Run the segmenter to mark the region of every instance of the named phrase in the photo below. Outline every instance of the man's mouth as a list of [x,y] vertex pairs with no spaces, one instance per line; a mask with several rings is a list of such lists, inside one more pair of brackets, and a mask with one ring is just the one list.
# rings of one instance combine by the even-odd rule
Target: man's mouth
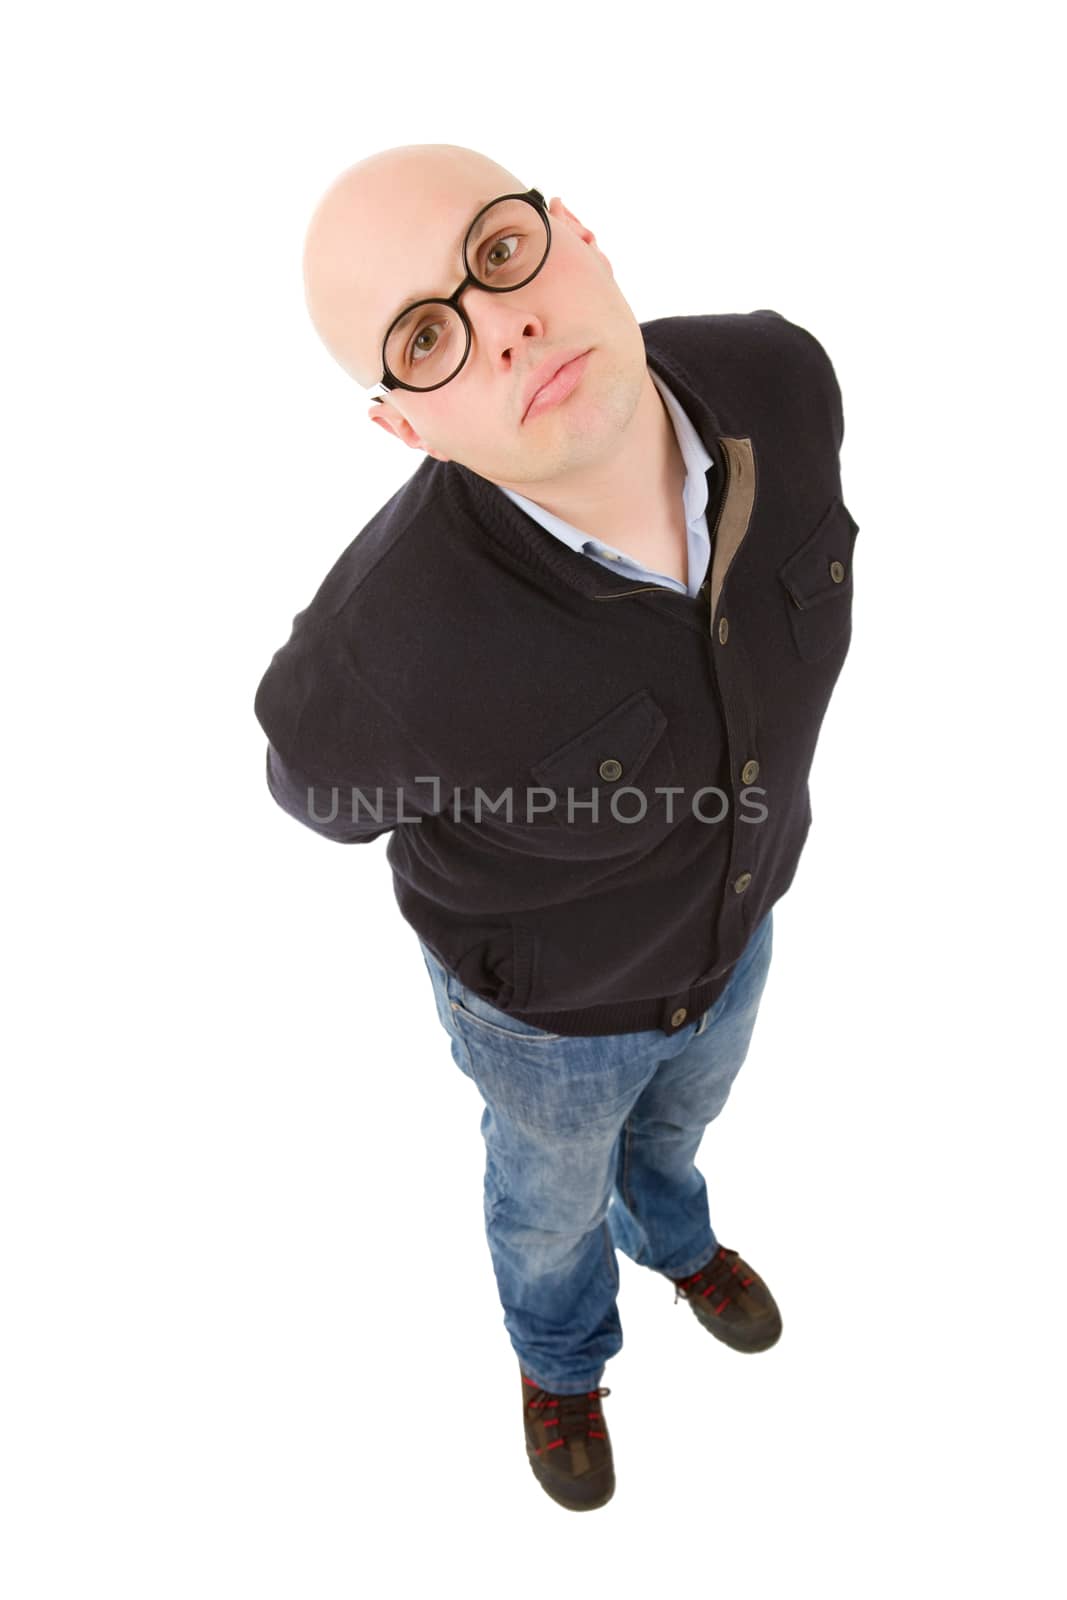
[[525,422],[562,402],[579,385],[591,351],[587,351],[562,365],[550,380],[539,388],[531,400],[522,420]]

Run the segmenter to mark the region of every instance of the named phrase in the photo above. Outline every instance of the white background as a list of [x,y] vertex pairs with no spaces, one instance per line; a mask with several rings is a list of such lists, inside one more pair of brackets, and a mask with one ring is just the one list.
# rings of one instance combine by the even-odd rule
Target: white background
[[[1053,1594],[1062,1425],[1062,806],[1063,460],[1060,76],[1043,7],[424,7],[184,5],[33,8],[3,26],[6,790],[7,1034],[1,1115],[3,1586],[6,1596],[301,1597],[687,1592],[751,1597]],[[438,140],[483,150],[592,227],[637,318],[772,307],[817,334],[845,394],[844,496],[856,520],[854,636],[811,774],[814,823],[793,889],[775,910],[775,956],[749,1059],[701,1151],[715,1230],[772,1284],[786,1328],[773,1351],[745,1358],[711,1340],[663,1281],[620,1257],[625,1348],[605,1372],[619,1488],[607,1508],[576,1518],[545,1497],[525,1462],[517,1374],[483,1236],[480,1098],[452,1061],[414,936],[394,903],[385,842],[343,849],[296,825],[270,801],[252,700],[261,674],[334,559],[422,459],[366,421],[367,404],[317,341],[303,303],[299,256],[312,207],[339,171],[375,149]]]

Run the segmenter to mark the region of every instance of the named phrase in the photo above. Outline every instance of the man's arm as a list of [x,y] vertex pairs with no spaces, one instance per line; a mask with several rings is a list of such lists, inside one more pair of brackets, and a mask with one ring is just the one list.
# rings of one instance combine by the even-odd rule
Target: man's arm
[[276,652],[256,692],[255,714],[267,737],[266,780],[270,794],[283,811],[311,830],[339,843],[363,843],[439,809],[432,761],[413,742],[394,711],[358,675],[344,640],[330,626],[308,626],[301,612],[288,643]]
[[266,754],[266,781],[270,793],[281,809],[301,823],[327,838],[342,843],[368,843],[394,828],[398,823],[395,793],[378,788],[357,792],[358,786],[317,782],[295,768],[287,765],[272,744],[268,743]]

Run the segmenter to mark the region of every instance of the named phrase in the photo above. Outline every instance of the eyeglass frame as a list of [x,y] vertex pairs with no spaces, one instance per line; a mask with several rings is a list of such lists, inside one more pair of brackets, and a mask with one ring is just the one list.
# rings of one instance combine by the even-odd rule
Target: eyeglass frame
[[[472,331],[469,319],[459,303],[461,295],[472,283],[489,293],[508,293],[524,287],[540,272],[551,251],[552,232],[544,196],[535,187],[524,193],[511,193],[496,197],[481,208],[474,217],[464,237],[463,259],[467,274],[454,293],[448,297],[430,296],[412,303],[396,315],[387,328],[382,345],[382,378],[366,392],[373,403],[382,403],[391,390],[401,389],[420,394],[432,392],[452,381],[465,365],[472,342]],[[496,287],[484,283],[470,270],[467,252],[467,243],[480,217],[502,201],[511,199],[522,200],[532,205],[544,223],[548,242],[544,254],[532,273],[518,284]],[[389,338],[395,325],[421,306],[431,304],[448,306],[455,311],[464,326],[466,341],[464,353],[454,372],[440,383],[420,388],[398,379],[388,372],[386,353]]]

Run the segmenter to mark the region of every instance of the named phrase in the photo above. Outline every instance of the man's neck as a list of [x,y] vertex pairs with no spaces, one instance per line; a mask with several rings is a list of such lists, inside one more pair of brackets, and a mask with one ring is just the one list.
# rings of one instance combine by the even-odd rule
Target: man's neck
[[673,423],[660,393],[647,370],[639,405],[611,458],[583,471],[579,481],[515,487],[519,493],[583,532],[635,556],[654,545],[662,549],[665,532],[681,529],[684,549],[684,517],[681,499],[687,472]]

